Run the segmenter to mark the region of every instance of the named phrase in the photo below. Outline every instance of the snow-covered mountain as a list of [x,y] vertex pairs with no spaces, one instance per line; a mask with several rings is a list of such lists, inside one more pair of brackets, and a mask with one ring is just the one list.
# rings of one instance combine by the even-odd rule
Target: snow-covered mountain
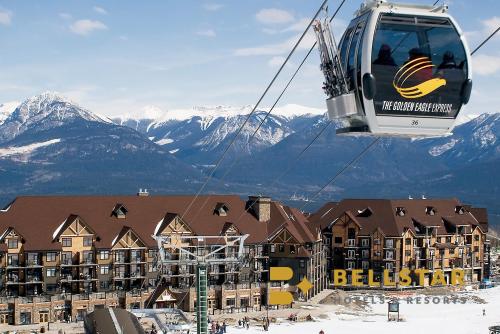
[[[202,176],[203,167],[213,165],[233,138],[250,111],[251,107],[198,107],[182,112],[166,114],[160,109],[152,108],[143,114],[145,118],[114,118],[112,122],[70,102],[56,94],[43,94],[23,101],[0,125],[0,198],[7,199],[22,193],[130,193],[143,186],[161,192],[194,192]],[[384,138],[322,193],[317,202],[348,197],[400,197],[425,195],[429,197],[446,197],[455,196],[476,205],[487,205],[493,213],[500,214],[496,201],[500,196],[499,178],[495,177],[500,161],[500,114],[485,114],[455,128],[453,136],[421,140]],[[372,138],[339,136],[335,134],[336,123],[332,124],[303,155],[298,161],[293,160],[325,125],[325,116],[319,111],[309,113],[297,106],[285,111],[274,111],[266,120],[251,144],[247,143],[266,114],[265,110],[258,111],[251,117],[212,181],[209,191],[243,193],[264,193],[281,199],[307,197],[317,190],[370,142]],[[275,181],[286,169],[287,173],[281,180]],[[230,173],[225,174],[234,163]]]
[[178,159],[166,150],[135,130],[115,124],[109,120],[80,107],[64,98],[52,93],[44,93],[28,99],[21,103],[0,127],[0,180],[2,184],[0,191],[0,198],[7,199],[21,194],[32,193],[111,193],[135,192],[139,187],[154,189],[166,192],[176,191],[182,186],[186,191],[193,190],[201,176],[199,171]]
[[[163,146],[172,153],[192,163],[205,164],[224,149],[252,110],[252,106],[235,107],[225,106],[217,106],[213,107],[198,107],[163,112],[157,107],[148,107],[138,113],[142,118],[128,116],[111,118],[118,124],[129,126],[144,134],[157,144]],[[296,105],[288,105],[275,109],[266,118],[267,110],[256,110],[252,115],[238,137],[231,150],[240,154],[250,154],[276,144],[291,134],[323,115],[323,110]],[[260,123],[265,117],[265,122],[259,127]],[[250,137],[253,138],[249,144]]]
[[26,131],[31,130],[41,131],[62,125],[77,120],[83,120],[91,122],[111,122],[109,120],[82,108],[57,94],[52,92],[46,92],[29,98],[20,104],[4,121],[0,126],[0,142],[4,142],[12,139]]
[[19,104],[19,102],[15,101],[12,102],[0,103],[0,124],[4,124],[2,123],[12,114]]

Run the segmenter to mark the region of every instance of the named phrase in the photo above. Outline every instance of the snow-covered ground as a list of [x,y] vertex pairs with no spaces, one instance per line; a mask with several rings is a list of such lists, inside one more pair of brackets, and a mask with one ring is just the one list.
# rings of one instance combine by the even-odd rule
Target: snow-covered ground
[[[478,296],[487,303],[475,303],[469,299],[465,304],[412,304],[400,303],[400,317],[405,320],[400,322],[387,322],[387,304],[371,304],[372,310],[368,312],[337,311],[328,314],[330,319],[313,322],[290,323],[286,321],[280,324],[271,324],[268,334],[316,334],[323,330],[325,334],[350,333],[391,334],[391,333],[406,334],[436,333],[471,334],[483,334],[488,333],[488,327],[494,325],[500,325],[500,287],[466,293],[467,296]],[[251,326],[249,330],[230,327],[228,334],[245,334],[264,333],[262,327]],[[487,313],[483,317],[483,308]]]

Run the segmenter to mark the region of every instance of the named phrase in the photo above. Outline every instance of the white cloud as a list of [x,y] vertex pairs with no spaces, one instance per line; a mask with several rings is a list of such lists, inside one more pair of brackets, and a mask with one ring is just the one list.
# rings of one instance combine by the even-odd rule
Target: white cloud
[[84,20],[79,20],[74,22],[70,27],[70,29],[73,33],[81,35],[87,35],[97,30],[105,30],[109,28],[103,23],[99,21],[95,20],[82,19]]
[[217,11],[224,7],[223,6],[222,4],[214,3],[207,3],[203,5],[203,8],[208,11]]
[[271,67],[278,67],[282,65],[286,58],[282,56],[274,56],[268,61],[268,65]]
[[500,72],[500,56],[494,56],[479,54],[472,57],[473,67],[472,69],[475,74],[487,76]]
[[197,31],[196,34],[202,36],[213,38],[216,37],[216,33],[215,31],[211,29],[209,29],[205,30]]
[[495,16],[493,17],[482,21],[483,26],[491,32],[492,32],[497,29],[500,25],[500,17]]
[[4,10],[0,9],[0,24],[5,25],[10,25],[12,21],[12,12],[7,10]]
[[[233,53],[237,56],[254,56],[271,55],[275,56],[278,55],[282,55],[289,52],[298,40],[299,36],[298,35],[284,41],[284,42],[253,47],[236,49]],[[316,40],[313,32],[310,30],[306,35],[298,47],[298,49],[309,49]]]
[[[495,16],[484,20],[480,20],[482,28],[478,30],[468,31],[463,32],[467,38],[474,43],[478,43],[488,36],[500,26],[500,17]],[[494,37],[490,42],[495,39]]]
[[306,27],[307,27],[311,20],[310,18],[302,18],[294,23],[288,27],[282,30],[282,32],[300,32],[304,31]]
[[68,13],[59,13],[59,17],[65,20],[69,20],[72,19],[72,15]]
[[260,22],[266,24],[281,24],[288,23],[294,20],[294,15],[289,12],[284,10],[273,8],[269,8],[267,9],[263,9],[259,11],[256,15],[256,19]]
[[96,12],[100,14],[105,15],[108,13],[104,8],[98,6],[94,6],[93,9]]

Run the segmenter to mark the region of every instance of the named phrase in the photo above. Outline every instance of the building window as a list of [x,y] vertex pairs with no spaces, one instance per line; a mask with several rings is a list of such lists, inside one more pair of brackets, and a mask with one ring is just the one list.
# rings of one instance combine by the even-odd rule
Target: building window
[[234,307],[235,305],[235,299],[233,298],[227,298],[226,301],[226,306],[229,307]]
[[369,262],[367,261],[362,261],[362,269],[369,269]]
[[386,269],[391,270],[394,268],[394,264],[390,262],[388,263],[386,263]]
[[480,240],[480,236],[478,235],[474,235],[474,239],[475,241],[479,241]]
[[290,245],[290,252],[291,254],[295,254],[296,252],[296,246],[294,245]]
[[361,243],[363,247],[368,247],[369,245],[369,239],[363,239],[362,238]]
[[92,246],[93,239],[94,238],[87,236],[83,238],[83,245],[84,247],[88,247]]
[[479,252],[479,247],[478,246],[474,246],[474,252]]
[[334,239],[334,243],[338,244],[342,244],[342,237],[335,237]]
[[446,242],[449,243],[451,243],[452,238],[450,237],[452,236],[447,236],[446,238]]
[[46,255],[46,261],[48,262],[52,262],[56,261],[56,253],[54,252],[48,252]]
[[11,249],[17,249],[18,247],[18,240],[16,239],[8,239],[8,248]]
[[270,248],[271,248],[270,252],[271,250],[271,253],[275,253],[275,246],[273,243]]
[[299,267],[301,268],[305,268],[305,260],[301,259],[300,261],[299,259]]
[[19,255],[17,254],[9,254],[7,260],[7,264],[10,266],[18,266],[19,262]]
[[278,246],[278,250],[281,254],[282,253],[285,251],[285,245],[283,244],[279,244]]
[[49,293],[55,293],[57,290],[57,284],[47,284],[46,287],[46,292]]
[[355,262],[353,261],[348,261],[347,264],[347,269],[354,269],[355,267]]
[[375,256],[379,257],[380,255],[381,257],[381,252],[379,251],[375,251]]
[[154,249],[150,249],[149,251],[148,249],[148,256],[151,258],[155,258],[157,256],[158,252],[158,251]]
[[72,239],[70,238],[62,238],[62,246],[65,247],[71,247],[72,245]]
[[378,238],[377,237],[374,241],[375,246],[376,245],[379,245],[380,243],[380,239]]
[[387,251],[386,252],[386,259],[388,259],[392,260],[393,258],[393,251],[391,250]]
[[392,239],[387,239],[386,242],[386,248],[393,248],[394,244],[394,240]]
[[347,254],[348,258],[355,258],[355,250],[348,250]]
[[148,266],[148,272],[151,272],[149,273],[157,271],[157,267],[152,263],[149,263]]
[[46,271],[46,276],[49,277],[55,277],[56,275],[56,268],[47,268]]
[[362,257],[364,258],[368,258],[369,256],[369,250],[362,250]]
[[411,245],[411,239],[410,238],[406,238],[405,241],[405,245],[408,245],[406,246]]
[[411,256],[411,250],[406,250],[405,253],[406,256]]
[[103,275],[108,275],[109,273],[109,266],[107,265],[101,265],[100,268],[100,274]]
[[99,252],[100,261],[101,260],[108,260],[110,256],[110,254],[109,250],[103,250]]
[[348,239],[355,239],[356,237],[356,229],[354,228],[348,228]]

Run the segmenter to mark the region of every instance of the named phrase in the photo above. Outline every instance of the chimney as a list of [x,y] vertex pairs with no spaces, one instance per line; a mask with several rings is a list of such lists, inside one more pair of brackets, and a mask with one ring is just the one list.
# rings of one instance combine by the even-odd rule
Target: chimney
[[143,189],[141,188],[137,194],[137,196],[141,197],[145,197],[149,196],[149,193],[147,189]]
[[251,206],[253,213],[257,219],[261,222],[265,222],[270,220],[271,197],[261,196],[249,196],[249,200],[247,202],[247,208]]

